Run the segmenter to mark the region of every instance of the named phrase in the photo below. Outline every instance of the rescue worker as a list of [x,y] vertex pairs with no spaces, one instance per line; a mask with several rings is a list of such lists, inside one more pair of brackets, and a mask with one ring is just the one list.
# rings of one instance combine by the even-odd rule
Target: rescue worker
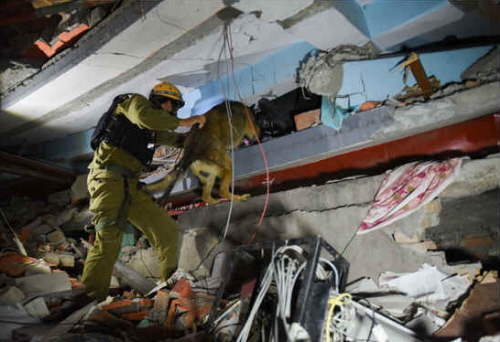
[[178,228],[176,223],[165,210],[156,205],[151,195],[141,189],[139,179],[143,168],[151,162],[154,151],[150,144],[182,147],[184,136],[173,131],[179,127],[189,127],[195,124],[204,125],[206,120],[204,114],[185,119],[176,118],[177,110],[185,104],[178,88],[169,83],[160,83],[151,90],[149,99],[139,94],[126,94],[116,98],[111,108],[101,119],[94,134],[92,142],[96,148],[92,162],[87,166],[90,170],[87,183],[90,196],[90,209],[94,214],[92,222],[95,228],[95,241],[86,258],[82,279],[89,297],[98,300],[104,300],[107,296],[114,265],[119,254],[126,221],[130,222],[144,234],[154,247],[158,256],[162,280],[167,280],[177,268],[177,250]]

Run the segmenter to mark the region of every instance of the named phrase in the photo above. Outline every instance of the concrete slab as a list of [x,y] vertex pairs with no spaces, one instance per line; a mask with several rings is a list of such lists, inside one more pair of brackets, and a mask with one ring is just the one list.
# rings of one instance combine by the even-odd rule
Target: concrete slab
[[[337,9],[333,7],[315,14],[288,28],[287,31],[295,36],[303,39],[320,49],[326,50],[334,48],[338,45],[345,44],[361,45],[369,42],[369,37],[359,28],[355,25]],[[314,34],[319,32],[331,32],[336,34]],[[335,23],[333,27],[331,23]]]
[[[249,215],[247,219],[237,221],[233,220],[229,227],[228,241],[234,242],[245,243],[249,240],[254,230],[258,228],[257,240],[287,239],[315,235],[320,235],[340,253],[345,249],[361,221],[365,217],[370,205],[354,206],[311,212],[299,210],[285,215],[267,217],[261,226],[257,227],[258,216]],[[362,235],[356,237],[346,251],[344,255],[350,263],[349,281],[365,276],[377,278],[381,272],[388,270],[399,272],[412,271],[416,270],[421,264],[425,262],[437,265],[444,265],[444,259],[442,253],[430,254],[421,254],[403,247],[394,241],[389,235],[382,231],[377,231],[370,234]],[[212,259],[207,259],[206,265],[210,265]]]
[[462,164],[461,171],[456,180],[446,188],[440,196],[444,198],[457,198],[477,195],[500,187],[500,160],[499,155],[480,160],[465,160]]
[[262,12],[261,15],[262,20],[271,21],[283,20],[291,16],[313,4],[314,0],[299,0],[285,3],[287,4],[283,7],[283,3],[265,0],[238,0],[231,4],[231,6],[236,8],[241,11],[246,13],[255,11]]
[[[382,51],[387,51],[390,47],[419,36],[460,20],[463,17],[464,13],[456,7],[445,1],[433,1],[417,9],[417,13],[412,13],[410,6],[414,8],[416,3],[400,3],[398,7],[398,11],[390,11],[391,15],[386,18],[389,20],[380,20],[380,13],[375,13],[372,8],[380,7],[379,10],[383,10],[383,7],[392,6],[388,3],[376,2],[367,5],[367,13],[372,39]],[[423,7],[430,7],[427,11],[422,12]],[[400,20],[400,24],[392,23],[396,20]],[[406,13],[407,20],[403,19]]]
[[42,295],[55,292],[67,291],[71,290],[71,284],[67,274],[63,272],[56,273],[44,274],[28,276],[16,279],[16,286],[23,291],[26,296],[35,296]]
[[[384,175],[344,180],[319,186],[305,187],[272,194],[269,198],[269,206],[262,224],[258,226],[265,200],[265,195],[252,197],[246,202],[234,203],[228,224],[228,214],[230,210],[230,203],[223,203],[193,210],[179,216],[179,224],[184,236],[179,263],[189,270],[202,264],[201,270],[207,275],[215,255],[221,251],[230,251],[233,245],[248,243],[256,231],[256,240],[271,239],[287,239],[315,235],[320,235],[326,240],[339,252],[345,251],[345,256],[351,264],[349,279],[353,280],[363,276],[369,276],[376,279],[382,271],[406,272],[415,271],[423,262],[439,266],[445,266],[444,254],[427,252],[418,241],[422,241],[425,229],[442,224],[440,198],[409,216],[394,223],[386,228],[362,235],[354,236],[356,230],[368,211]],[[499,188],[498,179],[500,173],[494,168],[498,165],[499,157],[487,159],[466,161],[456,182],[451,184],[448,188],[459,187],[461,196],[473,196],[477,193],[475,186],[463,186],[464,183],[484,183],[475,176],[481,169],[488,173],[496,173],[493,177],[483,176],[496,181],[487,181],[488,187]],[[417,234],[417,244],[398,244],[391,235],[396,232],[400,232],[410,236]],[[222,245],[216,245],[223,235],[227,236]],[[468,215],[465,210],[462,215]],[[215,246],[214,250],[207,254]]]

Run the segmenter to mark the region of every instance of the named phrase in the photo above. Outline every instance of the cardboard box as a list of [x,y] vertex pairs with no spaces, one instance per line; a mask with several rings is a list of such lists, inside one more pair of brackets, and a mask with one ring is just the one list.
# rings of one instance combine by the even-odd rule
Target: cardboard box
[[314,110],[295,115],[294,118],[296,129],[297,131],[301,130],[306,129],[314,125],[321,123],[320,118],[321,110],[319,109],[315,109],[317,110]]

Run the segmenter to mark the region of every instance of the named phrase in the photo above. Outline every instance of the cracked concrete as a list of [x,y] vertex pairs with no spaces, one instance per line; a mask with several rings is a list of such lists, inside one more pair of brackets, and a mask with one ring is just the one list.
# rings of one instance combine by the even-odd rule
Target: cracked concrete
[[387,140],[396,137],[401,138],[404,131],[404,136],[409,136],[471,119],[477,117],[494,113],[500,108],[500,103],[497,94],[500,93],[500,82],[493,82],[484,85],[455,93],[447,97],[390,111],[389,114],[393,120],[392,124],[387,126],[375,133],[372,137],[377,140]]
[[[340,253],[345,249],[369,208],[385,175],[342,180],[318,186],[306,187],[270,194],[268,210],[262,224],[258,225],[266,195],[252,197],[246,202],[234,203],[230,224],[226,226],[230,203],[223,203],[193,210],[179,216],[180,229],[184,232],[180,261],[181,268],[193,269],[201,263],[198,274],[206,274],[210,268],[213,258],[218,252],[231,250],[232,246],[248,242],[256,230],[258,240],[287,239],[315,235],[320,235]],[[441,199],[476,195],[499,187],[500,171],[500,157],[496,157],[479,160],[464,160],[460,176],[435,200],[409,216],[398,221],[385,228],[366,234],[356,236],[345,252],[345,256],[350,263],[349,281],[364,276],[377,278],[380,273],[388,270],[396,272],[414,271],[424,262],[439,266],[445,265],[444,253],[427,251],[422,243],[426,229],[440,225]],[[393,234],[398,235],[400,240],[402,234],[410,239],[403,244],[395,241]],[[227,237],[222,245],[217,244],[227,227]],[[202,262],[210,249],[215,246],[211,254]]]

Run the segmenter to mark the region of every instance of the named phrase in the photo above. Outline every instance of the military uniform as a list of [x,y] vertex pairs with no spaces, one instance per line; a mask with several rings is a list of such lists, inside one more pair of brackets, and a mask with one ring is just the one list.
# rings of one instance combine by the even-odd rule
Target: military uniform
[[[127,220],[144,233],[156,250],[159,260],[162,279],[166,280],[177,267],[177,250],[178,228],[176,223],[166,211],[156,205],[151,196],[140,188],[139,180],[143,167],[139,159],[123,149],[102,141],[95,151],[93,160],[88,167],[90,171],[87,184],[90,195],[90,210],[95,214],[92,221],[96,229],[96,237],[94,245],[89,251],[85,264],[82,280],[87,289],[89,296],[103,301],[107,295],[113,268],[120,251],[124,230],[124,226]],[[123,115],[132,123],[144,130],[152,131],[155,144],[182,147],[183,136],[172,132],[179,126],[179,118],[161,109],[153,109],[149,100],[140,94],[133,94],[130,98],[118,104],[112,115]]]

